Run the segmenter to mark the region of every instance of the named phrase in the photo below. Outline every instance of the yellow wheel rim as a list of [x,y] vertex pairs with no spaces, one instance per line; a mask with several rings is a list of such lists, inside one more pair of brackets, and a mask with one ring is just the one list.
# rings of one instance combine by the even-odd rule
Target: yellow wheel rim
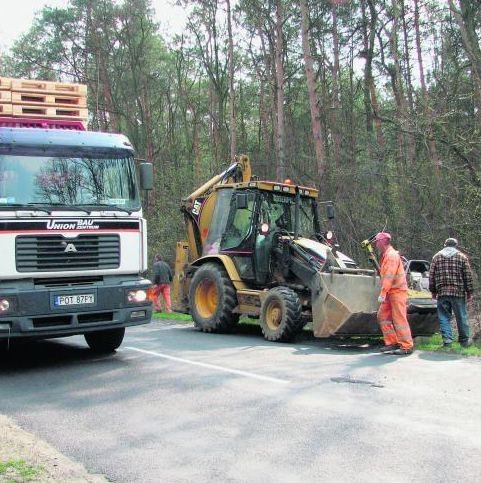
[[282,321],[282,308],[279,302],[273,301],[267,306],[265,314],[265,319],[266,323],[270,330],[274,331],[278,329]]
[[210,280],[202,280],[195,290],[195,303],[197,311],[202,318],[207,319],[214,315],[218,306],[219,300],[218,292],[216,284]]

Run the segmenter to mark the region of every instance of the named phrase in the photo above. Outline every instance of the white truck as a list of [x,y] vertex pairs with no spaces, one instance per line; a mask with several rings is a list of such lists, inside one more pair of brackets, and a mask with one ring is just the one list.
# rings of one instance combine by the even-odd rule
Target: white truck
[[84,131],[82,122],[72,120],[13,117],[3,116],[0,122],[0,341],[18,338],[51,338],[83,334],[91,349],[101,352],[112,352],[122,344],[125,327],[149,323],[153,309],[146,293],[152,283],[142,275],[147,269],[147,240],[146,221],[142,216],[141,189],[152,189],[152,164],[144,162],[136,163],[132,144],[124,135]]

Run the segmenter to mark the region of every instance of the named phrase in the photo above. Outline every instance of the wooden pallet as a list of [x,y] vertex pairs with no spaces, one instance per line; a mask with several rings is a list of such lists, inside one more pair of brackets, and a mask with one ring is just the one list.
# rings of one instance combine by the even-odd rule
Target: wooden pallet
[[0,103],[11,103],[12,101],[12,95],[11,91],[5,90],[0,90]]
[[0,78],[0,90],[10,90],[11,88],[11,84],[12,80],[11,78],[1,77]]
[[37,93],[23,92],[11,92],[11,101],[13,104],[30,105],[36,105],[62,107],[85,108],[87,105],[86,96],[80,96],[61,95]]
[[70,119],[87,120],[88,116],[88,112],[87,109],[74,108],[70,107],[53,107],[26,105],[16,105],[12,105],[14,117],[40,117],[47,118]]
[[12,114],[12,104],[4,104],[0,103],[0,116],[6,116],[4,115],[11,116]]
[[76,96],[87,96],[87,86],[83,84],[65,83],[49,81],[23,80],[24,79],[11,79],[11,90],[14,92],[24,92],[33,93],[54,94]]

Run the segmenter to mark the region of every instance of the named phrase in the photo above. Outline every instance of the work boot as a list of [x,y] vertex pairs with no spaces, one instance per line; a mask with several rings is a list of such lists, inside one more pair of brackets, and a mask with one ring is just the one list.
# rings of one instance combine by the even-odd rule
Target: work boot
[[452,342],[443,342],[443,347],[446,348],[451,348],[452,346]]
[[396,355],[404,355],[404,356],[412,354],[414,350],[413,348],[407,349],[399,348],[390,353]]
[[387,345],[383,346],[380,350],[381,353],[391,353],[395,350],[399,348],[400,347],[396,344],[390,344],[392,345]]
[[472,344],[473,343],[469,340],[465,341],[460,342],[460,344],[463,348],[467,348],[471,346]]

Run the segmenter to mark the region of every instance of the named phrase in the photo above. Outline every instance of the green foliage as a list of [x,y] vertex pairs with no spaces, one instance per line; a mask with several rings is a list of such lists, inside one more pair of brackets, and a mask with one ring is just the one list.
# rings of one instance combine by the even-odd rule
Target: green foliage
[[153,319],[166,320],[174,320],[180,322],[187,323],[191,323],[192,319],[190,315],[179,313],[174,312],[170,313],[162,312],[154,312],[152,317]]
[[431,337],[417,342],[416,343],[416,349],[430,351],[448,353],[452,353],[464,355],[469,356],[474,356],[481,357],[481,347],[477,345],[473,345],[466,348],[461,346],[459,343],[455,342],[452,343],[451,347],[444,347],[443,344],[442,338],[440,334],[436,334]]
[[30,465],[23,460],[16,460],[12,459],[7,461],[0,461],[0,474],[2,481],[11,482],[21,481],[26,482],[36,480],[43,471],[42,467]]
[[[412,8],[399,6],[395,13],[387,2],[358,1],[341,3],[308,1],[311,53],[313,58],[327,179],[321,198],[337,202],[336,228],[343,250],[362,261],[358,242],[383,228],[392,231],[396,246],[410,257],[430,258],[448,235],[458,236],[481,274],[478,222],[481,198],[481,84],[471,67],[481,66],[479,43],[480,5],[469,1],[469,13],[459,20],[446,3],[419,0],[420,18],[419,30],[426,87],[421,86]],[[88,83],[90,128],[125,132],[133,142],[140,157],[154,161],[156,185],[146,205],[150,254],[161,252],[173,263],[176,241],[185,237],[179,201],[229,163],[228,42],[224,6],[213,0],[182,0],[189,16],[184,34],[168,42],[161,36],[149,0],[70,0],[66,8],[44,8],[36,17],[30,30],[20,37],[10,52],[1,56],[0,71],[7,76],[70,80]],[[255,174],[267,179],[276,177],[276,41],[274,1],[243,0],[235,4],[234,26],[237,151],[251,156]],[[303,55],[301,45],[299,4],[283,1],[283,45],[287,173],[295,180],[310,186],[319,186]],[[373,33],[371,87],[367,66],[371,28]],[[334,55],[337,42],[339,55],[337,67]],[[397,46],[391,41],[397,33]]]

